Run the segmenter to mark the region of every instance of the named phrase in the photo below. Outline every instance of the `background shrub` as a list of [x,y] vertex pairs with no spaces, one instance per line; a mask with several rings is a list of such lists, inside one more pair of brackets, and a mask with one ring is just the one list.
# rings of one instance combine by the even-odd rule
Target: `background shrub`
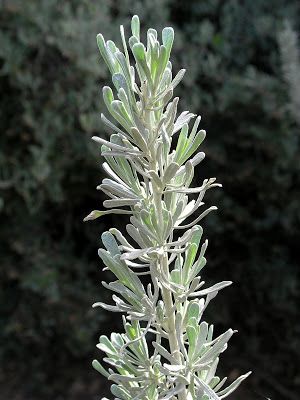
[[108,79],[107,71],[98,54],[95,37],[100,31],[108,38],[118,39],[118,24],[128,25],[132,14],[138,13],[145,29],[153,25],[157,30],[170,23],[176,29],[173,68],[186,67],[188,72],[177,92],[185,108],[203,115],[202,127],[208,131],[205,147],[207,159],[198,178],[216,175],[225,189],[208,195],[209,200],[221,210],[205,220],[205,233],[209,239],[207,281],[232,279],[236,284],[221,295],[209,311],[219,328],[232,326],[240,331],[224,361],[232,377],[238,374],[231,366],[255,371],[246,391],[236,395],[255,400],[260,395],[289,400],[296,399],[300,384],[300,373],[296,369],[300,346],[300,326],[298,308],[300,298],[298,245],[300,232],[299,189],[299,115],[290,104],[300,97],[299,79],[288,79],[283,67],[297,56],[297,43],[290,47],[289,35],[282,35],[287,19],[295,33],[300,31],[300,6],[297,0],[250,1],[192,0],[185,2],[177,0],[96,0],[26,0],[1,0],[0,5],[0,86],[2,95],[0,101],[0,210],[1,214],[0,237],[1,266],[0,279],[0,360],[0,399],[46,400],[98,398],[105,385],[90,367],[96,335],[119,328],[109,313],[91,310],[91,304],[108,296],[100,284],[104,277],[96,251],[101,231],[113,221],[109,217],[88,225],[82,224],[82,218],[102,200],[99,193],[90,189],[101,181],[99,150],[89,140],[93,134],[106,135],[98,115],[104,110],[99,89]]

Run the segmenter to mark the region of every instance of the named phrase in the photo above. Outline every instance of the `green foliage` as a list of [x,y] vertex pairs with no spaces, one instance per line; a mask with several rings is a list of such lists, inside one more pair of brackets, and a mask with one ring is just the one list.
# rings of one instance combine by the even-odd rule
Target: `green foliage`
[[[146,45],[140,42],[140,20],[135,14],[131,21],[131,36],[127,39],[122,24],[120,30],[124,54],[112,40],[105,41],[100,33],[97,38],[101,55],[111,73],[116,95],[119,100],[115,100],[113,90],[106,86],[102,89],[106,108],[117,123],[118,127],[102,115],[104,122],[112,127],[113,133],[107,141],[97,136],[92,138],[101,145],[101,156],[106,160],[102,165],[108,175],[98,187],[110,199],[103,201],[103,206],[114,213],[131,215],[126,226],[127,239],[115,227],[103,233],[102,240],[105,249],[100,248],[98,252],[105,269],[109,269],[117,280],[102,285],[121,296],[112,295],[113,305],[100,302],[93,304],[109,311],[122,313],[125,332],[120,334],[111,333],[110,339],[103,334],[97,347],[107,355],[103,359],[108,365],[107,372],[96,359],[92,362],[96,370],[113,382],[110,392],[120,400],[140,399],[149,400],[169,399],[188,400],[220,400],[230,395],[251,372],[240,376],[227,387],[223,387],[227,377],[220,379],[216,374],[220,356],[226,349],[234,331],[230,329],[214,339],[213,334],[214,327],[203,320],[203,314],[210,302],[220,290],[230,285],[232,281],[223,281],[205,289],[199,273],[207,261],[204,256],[208,241],[199,246],[203,230],[197,223],[217,207],[210,207],[199,213],[199,208],[204,205],[203,199],[208,189],[222,185],[215,183],[216,178],[204,179],[202,186],[190,187],[194,173],[194,169],[204,158],[204,152],[196,153],[205,136],[205,131],[198,129],[200,118],[188,111],[177,114],[178,98],[174,97],[174,90],[183,77],[185,70],[180,70],[173,79],[171,52],[174,39],[173,27],[163,27],[160,43],[158,32],[152,28],[148,29]],[[105,211],[94,210],[84,220],[95,219],[105,215]],[[135,63],[131,65],[127,40]],[[150,278],[146,282],[138,277],[146,275]],[[148,343],[154,332],[155,338],[149,347]],[[190,198],[197,193],[197,199]]]
[[[0,177],[1,219],[0,241],[1,251],[1,340],[1,364],[5,370],[1,370],[0,376],[15,377],[12,382],[19,379],[29,396],[31,392],[52,397],[61,391],[63,382],[73,382],[72,372],[66,366],[90,351],[90,343],[99,323],[105,316],[98,315],[94,320],[90,304],[94,299],[98,290],[90,285],[95,279],[95,265],[91,262],[90,249],[79,246],[80,241],[88,243],[88,235],[82,231],[82,216],[85,212],[81,202],[86,179],[97,184],[97,174],[94,165],[95,159],[91,149],[87,148],[88,138],[98,125],[98,93],[97,82],[106,76],[106,71],[99,68],[94,39],[99,25],[109,28],[108,4],[92,5],[90,1],[66,2],[44,0],[23,2],[13,1],[1,3],[1,47],[0,51],[1,67],[0,77],[1,93],[1,124],[4,130],[0,138]],[[64,379],[57,379],[49,386],[49,381],[56,368]]]
[[[259,393],[287,400],[295,399],[299,390],[299,374],[295,360],[299,358],[299,264],[298,259],[299,217],[299,129],[293,116],[286,112],[290,99],[282,72],[276,34],[284,29],[283,18],[288,18],[298,33],[300,19],[298,1],[219,1],[123,0],[117,3],[109,0],[26,0],[1,1],[0,85],[1,89],[0,116],[2,131],[0,138],[0,174],[1,334],[1,368],[2,386],[10,384],[24,393],[26,399],[69,399],[71,382],[81,380],[91,357],[88,352],[101,324],[110,327],[109,313],[89,312],[90,304],[101,296],[102,291],[94,284],[104,278],[96,274],[95,235],[102,227],[83,227],[81,221],[89,205],[99,208],[99,195],[91,196],[91,186],[99,184],[101,172],[95,169],[96,158],[89,137],[106,129],[100,120],[99,110],[103,108],[98,90],[108,78],[106,68],[100,64],[94,37],[100,31],[115,39],[118,33],[114,28],[137,12],[143,25],[161,29],[163,25],[173,25],[177,31],[173,50],[174,70],[188,66],[188,73],[177,90],[183,101],[182,110],[189,108],[205,117],[201,125],[209,132],[209,140],[202,144],[208,157],[202,165],[224,185],[224,191],[209,194],[209,203],[217,204],[220,211],[205,222],[206,236],[211,237],[209,262],[211,280],[230,278],[239,283],[222,294],[226,307],[208,310],[215,324],[234,325],[240,332],[228,357],[241,369],[257,369],[252,382]],[[101,223],[111,225],[111,216],[105,216]],[[245,367],[240,364],[240,352],[248,363]],[[114,224],[123,219],[117,216]],[[257,395],[250,393],[250,400]]]
[[284,24],[284,28],[279,32],[278,37],[279,48],[280,50],[283,74],[288,87],[290,97],[290,101],[289,108],[293,116],[300,126],[300,115],[299,111],[300,103],[300,50],[298,41],[297,34],[293,29],[290,22],[287,19]]

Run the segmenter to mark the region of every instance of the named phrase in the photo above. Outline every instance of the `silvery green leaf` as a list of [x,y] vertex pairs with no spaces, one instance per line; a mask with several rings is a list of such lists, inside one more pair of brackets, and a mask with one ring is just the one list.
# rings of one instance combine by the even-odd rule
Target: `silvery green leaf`
[[184,123],[182,126],[178,140],[175,152],[175,161],[179,163],[179,161],[183,158],[185,149],[188,143],[187,137],[188,135],[188,127],[187,123]]
[[198,361],[199,364],[204,364],[209,361],[213,361],[220,353],[224,351],[224,348],[234,332],[232,329],[230,329],[220,336],[218,341],[208,350],[204,353],[204,354]]
[[147,59],[148,63],[151,63],[151,60],[153,56],[153,52],[155,48],[156,44],[158,44],[157,37],[157,33],[154,29],[150,28],[147,32],[147,43],[146,48],[147,46]]
[[205,381],[209,384],[210,387],[214,387],[220,380],[218,377],[217,382],[216,381],[212,382],[213,379],[216,378],[215,375],[219,361],[219,360],[218,356],[213,362],[207,372],[207,373],[205,377]]
[[118,397],[123,400],[132,400],[132,399],[129,392],[122,387],[114,384],[111,387],[111,391],[113,395]]
[[110,88],[106,87],[108,89],[104,90],[103,88],[103,98],[108,110],[113,117],[118,121],[120,125],[128,131],[130,130],[131,126],[131,122],[125,109],[120,104],[121,102],[114,100],[112,92]]
[[[141,43],[137,43],[133,45],[132,50],[135,59],[138,65],[143,72],[148,81],[151,88],[152,88],[153,84],[152,80],[151,73],[147,64],[146,57],[145,48],[143,44]],[[140,78],[143,79],[143,77]]]
[[174,39],[174,31],[172,27],[167,27],[163,29],[162,34],[162,41],[164,46],[166,47],[168,54],[170,54]]
[[[163,171],[165,163],[166,160],[164,159],[165,151],[166,153],[165,148],[168,143],[166,139],[167,135],[163,130],[163,138],[164,143],[161,142],[163,141],[159,141],[156,146],[157,150],[156,152],[157,156],[157,160],[158,168],[157,174],[159,171]],[[162,128],[163,129],[163,125]]]
[[139,39],[136,38],[138,37],[132,36],[129,38],[129,45],[132,51],[133,46],[138,43],[139,43]]
[[122,42],[123,47],[125,56],[126,57],[126,61],[129,69],[130,67],[130,62],[128,50],[126,41],[124,28],[122,24],[120,27],[120,31]]
[[109,376],[109,380],[112,380],[117,383],[121,383],[121,385],[124,381],[126,383],[137,382],[141,382],[145,379],[143,375],[138,377],[136,376],[132,376],[116,374],[112,374]]
[[122,198],[122,197],[134,199],[139,199],[139,197],[133,192],[130,189],[127,185],[123,185],[112,180],[107,178],[106,178],[104,179],[103,179],[102,183],[99,188],[104,189],[114,195]]
[[119,128],[106,118],[104,114],[102,112],[101,114],[101,119],[104,123],[106,125],[114,131],[118,133],[122,136],[125,137],[129,137],[126,133]]
[[196,257],[196,256],[200,242],[202,236],[203,230],[201,226],[198,225],[193,228],[195,228],[191,237],[189,245],[187,250],[185,254],[185,260],[183,268],[183,272],[184,278],[185,279],[188,277],[189,271],[193,264]]
[[173,96],[173,88],[172,88],[168,90],[167,90],[164,95],[162,99],[162,103],[161,107],[165,106],[172,98]]
[[[183,144],[181,141],[180,143],[180,147],[176,148],[176,160],[179,164],[183,164],[188,158],[190,158],[197,149],[204,139],[205,137],[205,131],[203,130],[198,132],[198,133],[194,139],[187,138],[187,134],[188,130],[187,124],[184,124],[182,130],[184,134],[181,138],[184,138]],[[200,153],[201,157],[204,157],[204,153],[202,154]],[[197,159],[195,159],[195,166],[197,163]]]
[[93,136],[92,139],[97,142],[106,146],[114,150],[116,150],[122,152],[129,152],[133,153],[140,154],[139,150],[132,148],[130,148],[123,146],[118,145],[111,142],[109,142],[99,137]]
[[179,168],[180,168],[179,164],[175,163],[176,162],[171,162],[168,166],[164,173],[164,183],[166,184],[170,182],[176,174]]
[[144,138],[141,133],[136,127],[132,127],[130,132],[132,137],[134,140],[136,144],[143,152],[147,152],[148,148],[147,144]]
[[183,200],[182,200],[178,201],[178,202],[176,206],[176,208],[173,214],[173,220],[176,221],[177,221],[177,220],[181,214],[184,206],[184,204]]
[[[140,200],[138,199],[122,198],[124,199],[117,199],[105,200],[103,203],[104,207],[109,208],[119,207],[126,206],[133,206]],[[132,212],[126,212],[126,214],[132,214]],[[121,214],[120,211],[119,214]],[[116,213],[118,213],[117,211]]]
[[128,129],[129,131],[132,126],[133,125],[131,117],[128,113],[124,106],[123,102],[119,100],[113,100],[111,104],[111,109],[113,110],[115,118],[117,116],[118,116],[120,121],[125,121],[125,125],[123,122],[122,125],[124,126],[128,126]]
[[[112,295],[112,300],[114,300],[116,304],[116,309],[114,309],[114,311],[125,312],[131,315],[134,310],[132,306],[128,304],[122,299],[116,295]],[[101,303],[96,303],[93,305],[94,307],[101,306],[104,308],[104,306],[109,307],[109,306],[100,302]]]
[[[162,82],[165,70],[168,60],[168,52],[165,46],[161,45],[159,49],[159,54],[158,65],[156,69],[155,74],[154,87],[157,87],[159,84],[160,81],[160,86],[163,84]],[[166,84],[165,87],[161,88],[162,92],[164,91],[167,86]]]
[[101,350],[105,352],[107,354],[111,355],[115,355],[117,354],[117,350],[116,349],[112,344],[110,340],[109,340],[107,336],[103,335],[101,335],[99,339],[99,343],[97,347],[101,348]]
[[123,235],[118,229],[114,228],[111,228],[110,227],[109,232],[113,234],[121,244],[126,246],[128,247],[132,247],[125,237]]
[[179,226],[179,225],[175,228],[178,229],[187,229],[195,225],[196,224],[208,214],[212,211],[217,210],[217,207],[213,206],[211,207],[210,207],[204,211],[194,220],[188,224]]
[[199,327],[199,333],[197,341],[197,348],[200,353],[201,350],[203,345],[205,344],[207,337],[209,327],[207,323],[208,322],[202,321]]
[[105,41],[102,34],[98,34],[97,37],[97,41],[98,47],[100,51],[101,55],[109,69],[112,75],[113,74],[116,72],[116,69],[114,61],[111,56],[108,52]]
[[[126,229],[128,233],[138,245],[142,248],[146,248],[147,246],[147,244],[143,241],[143,237],[141,236],[139,231],[135,226],[131,224],[127,224],[126,227]],[[151,242],[150,245],[152,244]]]
[[[202,380],[195,376],[195,379],[198,387],[200,387],[207,396],[208,396],[210,400],[220,400],[220,397],[216,394],[214,390],[210,388],[210,386]],[[199,396],[199,400],[203,399],[202,398],[202,394],[200,398]]]
[[204,289],[198,292],[193,293],[193,297],[197,296],[202,296],[216,292],[217,292],[222,289],[226,287],[231,285],[232,283],[232,281],[225,281],[218,283],[206,289]]
[[205,138],[206,134],[206,131],[204,130],[200,130],[196,135],[196,136],[192,141],[190,138],[190,142],[189,147],[186,152],[184,158],[184,162],[189,158],[192,156],[192,155],[198,148]]
[[126,253],[122,254],[121,259],[124,260],[132,260],[143,257],[145,255],[152,249],[150,248],[146,248],[139,250],[135,250],[129,251]]
[[133,96],[132,79],[130,69],[128,64],[128,60],[126,58],[123,53],[118,51],[118,52],[115,53],[115,56],[118,62],[126,82],[126,86],[128,90],[128,95],[132,101],[134,106],[135,101],[135,97]]
[[187,320],[188,322],[191,318],[195,318],[197,322],[199,322],[201,315],[201,309],[199,303],[199,302],[194,300],[194,301],[189,302],[187,310]]
[[[189,293],[191,293],[197,290],[203,285],[206,283],[202,281],[200,276],[194,277],[190,276],[192,275],[190,273],[189,282]],[[199,305],[202,311],[202,301],[204,301],[203,297],[202,299],[198,299]]]
[[220,399],[226,398],[227,396],[237,389],[237,388],[242,382],[244,380],[252,373],[251,371],[246,374],[242,375],[238,378],[230,385],[225,389],[222,389],[224,390],[218,392]]
[[190,160],[190,164],[194,167],[200,163],[205,157],[205,153],[203,152],[199,152]]
[[196,115],[192,113],[189,112],[189,111],[185,111],[180,114],[175,123],[173,131],[173,134],[180,130],[182,128],[184,124],[188,124],[191,118],[192,118]]
[[[195,205],[195,200],[188,202],[188,196],[184,195],[185,196],[181,196],[181,200],[182,199],[184,203],[183,210],[176,222],[175,226],[177,227],[180,223],[190,215],[193,213]],[[172,186],[170,186],[171,189],[167,188],[169,189],[165,192],[168,193],[181,193],[177,191],[179,190],[177,189],[172,189]]]
[[178,85],[183,78],[185,74],[186,70],[185,69],[181,69],[176,75],[172,81],[171,85],[173,89]]
[[108,50],[114,55],[118,50],[117,46],[116,45],[112,40],[108,40],[106,44]]
[[[103,368],[103,367],[99,362],[98,360],[93,360],[92,364],[93,368],[99,372],[100,373],[107,378],[111,375]],[[104,399],[106,398],[102,399],[102,400],[106,400]]]
[[218,392],[220,388],[221,389],[223,387],[227,380],[227,377],[224,377],[214,388],[215,392]]
[[197,132],[197,130],[201,120],[201,116],[197,116],[197,117],[194,122],[192,130],[190,135],[190,139],[193,140]]
[[156,238],[156,233],[151,231],[149,228],[135,217],[131,216],[130,221],[133,225],[139,229],[140,233],[142,233],[146,235],[150,240],[148,241],[152,242],[151,239],[155,240],[156,242],[157,236]]
[[139,41],[140,39],[140,24],[139,17],[136,15],[135,14],[132,18],[131,23],[131,28],[133,37],[134,35]]
[[110,305],[100,302],[95,302],[92,307],[94,308],[96,307],[100,307],[108,311],[115,312],[121,312],[126,311],[117,306]]
[[172,364],[176,362],[176,361],[172,355],[162,346],[158,343],[153,341],[152,344],[155,349],[167,360]]
[[[192,188],[185,188],[185,187],[177,189],[168,189],[169,192],[173,192],[184,193],[190,194],[202,192],[202,191],[207,189],[205,185],[201,185],[203,186]],[[215,210],[217,207],[213,206]]]
[[217,376],[215,376],[210,380],[209,385],[210,387],[216,391],[216,389],[215,389],[217,385],[220,381],[220,378]]
[[162,56],[164,55],[165,58],[166,59],[162,60],[162,65],[161,69],[162,71],[162,75],[160,79],[159,88],[159,89],[162,93],[162,96],[169,87],[170,87],[172,79],[172,74],[171,70],[167,67],[165,67],[163,63],[167,63],[168,66],[168,57],[167,52],[164,46],[161,46],[160,51]]
[[184,390],[185,386],[182,384],[178,384],[173,388],[167,391],[169,392],[165,393],[163,397],[158,400],[169,400],[173,399],[176,394],[178,394]]
[[104,263],[125,286],[141,295],[145,294],[144,288],[140,280],[128,267],[125,262],[121,262],[118,256],[112,257],[109,254],[109,253],[102,249],[99,249],[98,253],[100,257]]
[[96,219],[104,215],[113,214],[126,214],[130,215],[133,213],[130,211],[128,211],[120,209],[114,209],[110,210],[101,211],[97,210],[94,210],[88,215],[84,218],[84,222]]
[[193,227],[185,232],[182,237],[178,238],[179,239],[173,242],[167,244],[170,246],[181,246],[186,244],[190,239],[195,230],[199,230],[198,229],[197,227]]
[[126,183],[125,181],[121,179],[121,177],[116,174],[111,167],[107,162],[106,162],[102,164],[102,166],[105,172],[114,180],[122,185],[126,185]]
[[129,91],[127,82],[123,74],[121,73],[115,73],[114,75],[113,73],[112,80],[114,85],[118,92],[122,87],[124,89],[127,94]]
[[138,306],[138,310],[139,308],[140,312],[143,306],[142,302],[142,298],[122,284],[120,282],[116,281],[117,282],[112,282],[108,284],[104,282],[102,282],[103,286],[112,291],[120,294],[131,304],[135,306]]
[[111,334],[111,342],[116,348],[121,347],[124,343],[124,341],[121,334],[113,332]]
[[146,362],[147,364],[149,357],[149,355],[147,343],[143,335],[142,334],[142,330],[138,321],[134,320],[130,325],[130,323],[126,323],[125,325],[125,329],[128,337],[132,342],[129,346],[135,353],[138,357],[141,360]]
[[120,254],[120,251],[117,243],[113,235],[109,232],[104,232],[101,236],[102,241],[107,251],[113,256]]
[[181,271],[178,269],[173,269],[171,272],[170,277],[171,281],[177,284],[177,285],[181,284]]
[[[124,157],[120,156],[115,156],[117,157],[112,157],[106,158],[107,161],[112,170],[129,186],[136,192],[140,192],[140,183],[137,178],[137,174],[135,170],[131,168],[130,162],[126,160],[125,155]],[[115,144],[124,145],[123,141],[121,139],[118,135],[112,135],[110,141]],[[127,153],[130,153],[129,149]]]
[[135,108],[133,102],[129,99],[128,94],[124,89],[125,88],[120,88],[118,92],[118,97],[122,104],[125,111],[130,119],[131,124],[133,125],[134,123],[134,118]]
[[158,188],[163,188],[163,184],[160,178],[156,172],[152,170],[148,171],[149,176],[152,178],[153,182],[157,187]]
[[111,104],[114,99],[113,93],[110,87],[106,86],[104,86],[102,90],[103,94],[103,98],[107,108],[111,113]]
[[151,43],[151,73],[152,77],[156,77],[155,76],[159,63],[159,43],[156,41],[153,42],[155,43]]
[[168,106],[166,111],[165,114],[166,122],[165,120],[166,131],[168,132],[169,136],[172,136],[174,129],[174,122],[176,115],[179,98],[177,97],[173,99],[173,100]]
[[167,363],[163,364],[164,368],[168,370],[168,371],[172,373],[173,372],[179,372],[185,369],[186,367],[185,365],[175,364],[165,364]]
[[193,354],[194,353],[197,341],[197,330],[194,326],[188,325],[187,324],[186,331],[188,339],[189,346],[188,355],[189,353],[189,358],[192,358]]
[[218,339],[218,338],[213,341],[212,339],[213,337],[214,326],[212,325],[211,324],[208,331],[207,340],[209,342],[211,342],[211,344],[217,341]]

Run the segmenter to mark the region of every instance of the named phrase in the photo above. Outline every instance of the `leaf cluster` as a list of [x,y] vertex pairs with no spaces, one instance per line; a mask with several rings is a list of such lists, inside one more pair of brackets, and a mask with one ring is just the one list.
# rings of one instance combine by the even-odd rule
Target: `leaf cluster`
[[[118,124],[114,124],[102,114],[102,120],[114,131],[109,141],[96,137],[92,138],[101,145],[101,154],[107,161],[102,165],[110,177],[104,179],[98,188],[110,198],[102,203],[108,211],[93,210],[84,220],[95,219],[108,213],[129,214],[130,223],[126,227],[130,241],[115,227],[101,236],[105,249],[99,249],[99,255],[107,269],[111,271],[118,280],[104,286],[115,293],[112,298],[116,305],[109,305],[101,302],[94,304],[110,311],[123,313],[124,334],[112,334],[110,339],[101,335],[98,347],[107,354],[104,361],[110,365],[107,372],[98,361],[94,361],[94,367],[114,383],[110,389],[116,400],[142,399],[155,400],[179,399],[218,400],[229,396],[249,374],[243,375],[224,389],[226,378],[222,380],[215,375],[220,355],[227,347],[228,342],[234,332],[230,329],[213,340],[213,326],[203,321],[202,316],[209,303],[221,289],[232,283],[224,281],[204,289],[199,273],[206,263],[204,256],[207,246],[207,241],[202,244],[198,253],[203,230],[197,223],[215,207],[210,207],[195,217],[207,190],[218,185],[214,178],[205,179],[200,187],[190,187],[194,174],[194,168],[204,159],[204,152],[196,152],[205,137],[205,131],[198,129],[200,118],[196,118],[191,130],[188,123],[196,116],[186,110],[177,117],[178,98],[173,98],[173,91],[184,75],[185,70],[180,70],[173,79],[170,55],[174,37],[173,28],[162,29],[160,45],[157,31],[151,28],[147,32],[147,46],[140,41],[140,20],[135,14],[131,22],[132,35],[128,41],[134,62],[132,67],[123,26],[120,28],[123,52],[111,40],[105,41],[100,33],[97,38],[100,52],[112,75],[112,80],[118,99],[114,97],[113,90],[106,85],[103,89],[103,98],[108,111]],[[148,333],[155,334],[151,352],[145,339]],[[145,288],[139,275],[150,275],[151,282]],[[190,199],[191,194],[197,194],[196,199]]]

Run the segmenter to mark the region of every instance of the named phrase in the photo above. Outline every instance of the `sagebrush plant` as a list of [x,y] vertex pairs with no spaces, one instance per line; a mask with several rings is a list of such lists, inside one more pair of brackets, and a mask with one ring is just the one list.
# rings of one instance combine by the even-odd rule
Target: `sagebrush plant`
[[[115,399],[130,400],[165,400],[169,399],[188,400],[223,399],[233,392],[250,373],[241,376],[224,389],[225,378],[221,379],[215,375],[220,355],[227,347],[227,343],[235,331],[231,329],[213,339],[213,326],[202,320],[203,313],[210,302],[220,290],[230,285],[232,281],[224,281],[207,288],[199,275],[206,262],[205,255],[207,240],[200,244],[203,231],[199,221],[217,207],[210,207],[199,213],[199,208],[204,205],[203,198],[208,189],[219,186],[215,178],[205,179],[199,187],[190,187],[194,174],[194,169],[205,157],[204,152],[196,152],[205,137],[205,130],[198,130],[200,117],[185,110],[177,118],[178,97],[173,98],[173,91],[184,76],[185,70],[180,70],[173,79],[170,57],[175,32],[169,27],[163,28],[161,45],[156,30],[148,29],[146,46],[141,42],[139,17],[133,16],[131,23],[131,34],[128,50],[123,25],[120,29],[123,52],[109,39],[106,43],[101,33],[96,37],[100,52],[111,73],[117,99],[109,86],[103,87],[103,98],[109,113],[117,122],[117,126],[102,114],[102,121],[114,132],[108,141],[99,137],[92,138],[101,145],[101,153],[105,160],[103,167],[110,178],[104,178],[99,188],[110,198],[103,203],[105,211],[94,210],[84,220],[91,220],[110,213],[128,215],[127,238],[114,227],[101,235],[105,249],[99,249],[99,255],[108,270],[114,274],[117,281],[102,284],[113,292],[114,305],[108,305],[101,302],[94,304],[110,311],[123,313],[124,333],[112,333],[110,337],[102,335],[97,347],[106,354],[104,360],[109,366],[107,371],[97,360],[92,361],[94,368],[112,381],[111,391]],[[191,130],[188,123],[196,117]],[[143,278],[149,283],[143,285]]]

